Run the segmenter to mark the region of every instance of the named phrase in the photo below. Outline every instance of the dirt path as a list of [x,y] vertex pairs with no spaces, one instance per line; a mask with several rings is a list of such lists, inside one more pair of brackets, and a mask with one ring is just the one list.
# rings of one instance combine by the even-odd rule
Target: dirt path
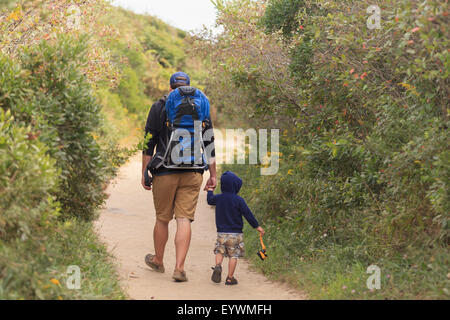
[[[249,266],[245,260],[240,260],[235,275],[240,282],[238,286],[229,287],[222,284],[215,284],[210,280],[211,272],[211,267],[214,263],[214,256],[212,251],[216,236],[214,217],[214,211],[206,202],[206,195],[202,190],[196,213],[196,220],[192,225],[192,241],[186,264],[186,269],[189,280],[187,283],[174,283],[171,278],[175,262],[174,236],[176,225],[172,220],[169,229],[170,235],[166,249],[165,260],[166,274],[159,274],[149,269],[144,262],[144,256],[148,253],[153,253],[153,242],[152,233],[155,220],[153,201],[151,192],[145,191],[140,185],[141,156],[137,155],[130,160],[120,171],[118,176],[108,189],[109,199],[96,225],[100,237],[107,245],[110,251],[116,258],[123,287],[131,299],[186,300],[214,300],[218,299],[231,300],[304,299],[303,295],[281,284],[269,282],[263,275],[249,270]],[[225,265],[224,272],[228,269]]]

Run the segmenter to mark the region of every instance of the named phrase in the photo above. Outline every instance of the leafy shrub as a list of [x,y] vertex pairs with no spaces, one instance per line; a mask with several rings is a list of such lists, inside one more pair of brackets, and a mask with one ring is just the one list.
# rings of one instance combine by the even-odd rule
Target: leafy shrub
[[[125,295],[120,287],[118,278],[113,261],[104,244],[100,243],[91,223],[78,220],[70,220],[52,225],[53,231],[40,234],[38,238],[22,241],[18,240],[7,243],[0,241],[0,271],[2,275],[0,279],[0,299],[43,299],[47,300],[88,299],[124,299]],[[80,270],[80,290],[70,290],[66,284],[68,277],[68,266],[78,266]]]
[[10,108],[16,118],[27,125],[31,125],[41,141],[48,146],[47,151],[56,161],[57,167],[61,170],[59,188],[54,191],[65,217],[74,216],[89,220],[95,216],[96,209],[103,204],[105,198],[104,189],[111,172],[106,153],[115,150],[104,150],[96,140],[101,133],[100,107],[89,84],[81,71],[85,61],[85,41],[75,40],[69,37],[62,37],[55,43],[42,42],[39,46],[25,50],[20,56],[21,70],[16,67],[9,67],[16,73],[11,77],[5,73],[1,80],[2,86],[0,93],[3,108]]
[[[121,31],[126,35],[112,41],[113,27],[103,25],[112,16],[104,15],[105,2],[93,0],[85,3],[89,10],[82,20],[82,28],[72,36],[65,35],[67,27],[54,18],[64,12],[72,1],[64,1],[57,6],[55,15],[47,15],[54,1],[38,1],[25,2],[11,14],[2,14],[2,52],[10,52],[9,57],[0,53],[0,299],[75,299],[124,298],[113,265],[104,245],[99,243],[90,221],[95,217],[106,196],[104,191],[108,182],[131,154],[136,153],[136,147],[130,150],[119,147],[117,141],[123,139],[123,145],[129,146],[131,133],[137,131],[136,124],[139,117],[148,112],[148,95],[158,96],[167,90],[167,78],[175,69],[162,67],[155,57],[157,53],[143,50],[144,38],[135,36],[143,23],[147,27],[153,23],[163,33],[173,35],[176,39],[159,43],[173,61],[183,63],[184,51],[177,47],[187,35],[154,19],[115,8],[110,9],[118,18]],[[82,278],[81,290],[69,290],[65,285],[68,265],[80,265]],[[117,63],[125,62],[122,79],[117,83]],[[90,27],[84,23],[96,20]],[[93,19],[102,14],[102,19]]]
[[0,194],[1,198],[0,207],[0,240],[9,240],[17,238],[26,239],[39,228],[47,228],[51,224],[58,213],[58,209],[53,197],[48,194],[56,190],[58,178],[58,171],[55,167],[55,161],[47,153],[47,147],[36,138],[30,127],[23,127],[14,122],[10,112],[0,109]]
[[150,104],[147,97],[143,94],[144,88],[143,84],[140,81],[135,71],[130,68],[125,68],[123,72],[122,78],[117,91],[124,106],[130,113],[141,113],[143,110],[143,106],[147,106]]
[[120,30],[120,37],[116,37],[113,41],[100,39],[105,47],[110,49],[111,54],[121,70],[119,85],[113,92],[119,94],[122,104],[126,108],[132,113],[136,113],[142,122],[147,115],[152,100],[157,100],[169,90],[168,78],[176,71],[183,69],[188,72],[200,70],[198,58],[191,69],[192,63],[186,63],[188,57],[185,51],[187,35],[184,31],[171,27],[155,17],[136,14],[117,7],[111,7],[108,14],[101,19],[104,24]]
[[[390,280],[385,282],[383,290],[369,297],[448,297],[448,282],[443,275],[448,259],[444,257],[449,242],[448,177],[448,87],[449,56],[448,45],[448,4],[444,1],[413,2],[409,1],[378,1],[382,11],[381,29],[372,30],[367,27],[367,2],[271,0],[267,1],[217,1],[220,12],[218,20],[225,31],[212,41],[206,39],[196,42],[196,52],[211,60],[211,74],[221,74],[207,89],[213,100],[223,101],[226,107],[220,110],[229,116],[233,124],[248,125],[258,128],[279,128],[284,132],[280,142],[281,159],[279,174],[269,177],[259,176],[257,168],[225,167],[239,172],[244,179],[243,194],[250,199],[251,206],[269,230],[268,245],[278,251],[275,261],[260,267],[274,275],[277,269],[297,275],[295,279],[303,279],[302,272],[311,276],[319,289],[314,295],[321,297],[356,297],[339,289],[337,285],[359,278],[358,297],[364,297],[364,268],[373,263],[390,271]],[[430,274],[425,281],[419,275],[424,273]],[[296,259],[299,251],[303,260]]]

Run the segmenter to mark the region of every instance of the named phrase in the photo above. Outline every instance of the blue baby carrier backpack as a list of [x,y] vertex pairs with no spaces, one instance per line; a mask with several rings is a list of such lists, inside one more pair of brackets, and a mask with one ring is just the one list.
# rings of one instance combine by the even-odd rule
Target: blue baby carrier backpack
[[163,167],[170,169],[207,169],[208,165],[203,138],[203,134],[208,121],[210,121],[210,117],[209,102],[206,96],[199,90],[193,87],[187,86],[182,86],[173,91],[169,96],[166,102],[166,124],[169,130],[169,139],[163,161]]

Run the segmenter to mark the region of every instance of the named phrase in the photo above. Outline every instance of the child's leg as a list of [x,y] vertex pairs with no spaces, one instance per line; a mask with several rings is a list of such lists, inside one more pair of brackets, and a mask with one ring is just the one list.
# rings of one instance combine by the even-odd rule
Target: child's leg
[[234,273],[236,269],[238,259],[236,258],[232,258],[232,256],[229,260],[228,269],[228,276],[229,278],[233,278]]
[[223,261],[223,255],[221,253],[217,253],[215,257],[216,266],[217,265],[221,265]]
[[211,280],[216,283],[220,283],[221,281],[222,267],[221,265],[223,260],[223,256],[221,253],[217,253],[216,256],[215,261],[216,259],[216,266],[212,268],[214,270],[211,277]]

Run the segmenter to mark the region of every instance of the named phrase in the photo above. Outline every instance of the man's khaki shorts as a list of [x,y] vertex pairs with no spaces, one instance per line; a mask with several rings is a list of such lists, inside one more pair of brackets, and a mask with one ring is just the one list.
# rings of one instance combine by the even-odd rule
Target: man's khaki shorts
[[183,173],[177,173],[158,176],[153,176],[153,196],[157,219],[164,222],[169,222],[174,218],[187,218],[192,221],[194,221],[195,212],[203,179],[203,175],[201,173],[191,172],[185,172]]

